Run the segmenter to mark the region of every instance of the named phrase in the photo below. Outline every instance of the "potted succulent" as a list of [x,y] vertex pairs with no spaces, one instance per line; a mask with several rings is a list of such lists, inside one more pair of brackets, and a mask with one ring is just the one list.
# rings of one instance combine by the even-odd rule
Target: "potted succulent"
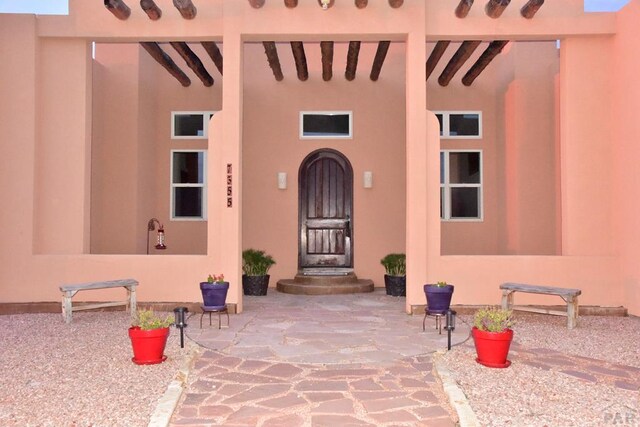
[[131,340],[134,356],[131,360],[135,363],[141,365],[162,363],[165,360],[164,351],[170,330],[169,327],[174,323],[174,316],[168,315],[165,317],[161,317],[151,310],[138,310],[135,322],[129,329],[129,336]]
[[439,281],[435,284],[425,284],[423,288],[427,302],[427,310],[428,314],[445,314],[450,307],[453,291],[454,293],[454,286],[444,281]]
[[229,287],[229,282],[225,281],[223,274],[217,275],[209,275],[206,282],[200,282],[200,288],[203,299],[203,305],[208,308],[219,309],[224,308]]
[[472,335],[474,339],[477,356],[476,361],[484,366],[496,368],[507,368],[511,363],[507,358],[511,342],[513,338],[513,331],[511,328],[514,324],[511,310],[506,310],[499,307],[487,307],[477,311],[474,316],[474,325],[472,329]]
[[384,277],[386,293],[387,295],[396,296],[406,296],[406,255],[402,253],[390,253],[379,261],[384,266],[386,275]]
[[268,273],[269,269],[275,264],[275,260],[269,255],[264,252],[266,251],[251,249],[247,249],[242,252],[243,262],[243,274],[242,279],[244,295],[262,296],[267,294],[270,276]]

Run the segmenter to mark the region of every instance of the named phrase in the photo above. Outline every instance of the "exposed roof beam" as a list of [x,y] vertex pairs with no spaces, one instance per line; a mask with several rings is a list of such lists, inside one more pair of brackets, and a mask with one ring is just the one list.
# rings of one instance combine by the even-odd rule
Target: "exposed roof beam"
[[223,57],[216,43],[212,42],[203,41],[201,43],[204,48],[211,58],[221,75],[223,74]]
[[373,81],[377,81],[379,77],[380,73],[390,45],[390,41],[379,41],[378,46],[375,57],[373,62],[372,69],[370,75],[370,79]]
[[470,86],[473,82],[487,66],[503,49],[509,41],[503,40],[498,40],[490,43],[486,50],[482,54],[472,67],[468,71],[463,78],[462,81],[465,86]]
[[[329,0],[329,1],[326,6],[327,9],[332,7],[334,5],[335,1],[336,0]],[[324,8],[324,6],[322,2],[322,0],[317,0],[319,5]]]
[[187,75],[178,67],[168,54],[163,51],[157,43],[153,42],[140,42],[140,44],[150,55],[154,59],[162,66],[185,87],[190,86],[191,82]]
[[297,73],[298,79],[305,82],[308,78],[308,73],[306,57],[304,50],[303,42],[299,41],[290,42],[295,62]]
[[250,5],[254,8],[260,8],[265,4],[265,0],[249,0]]
[[284,2],[285,6],[289,8],[293,8],[297,7],[298,3],[298,0],[284,0]]
[[130,15],[131,11],[129,7],[125,4],[123,0],[104,0],[104,6],[116,17],[121,20],[126,20]]
[[355,5],[356,7],[362,9],[360,8],[365,8],[368,4],[368,0],[355,0]]
[[193,5],[192,0],[173,0],[173,3],[184,19],[192,19],[196,17],[197,11],[196,7]]
[[273,72],[274,76],[277,81],[283,81],[283,75],[280,64],[276,47],[275,42],[271,41],[264,41],[263,44],[269,65]]
[[468,14],[473,4],[474,0],[460,0],[459,4],[458,5],[455,10],[455,15],[459,18],[465,18]]
[[511,0],[490,0],[485,7],[485,11],[488,16],[495,19],[500,17],[504,10],[509,5]]
[[332,76],[333,54],[334,52],[334,42],[330,41],[323,41],[320,43],[322,58],[322,76],[324,81],[328,81],[331,80]]
[[398,8],[403,5],[404,0],[388,0],[390,6],[394,8]]
[[162,12],[160,8],[156,4],[153,0],[140,0],[140,5],[143,10],[148,16],[151,20],[156,21],[162,16]]
[[345,73],[345,77],[349,82],[355,79],[358,60],[359,53],[361,42],[359,41],[350,41],[347,56],[347,61]]
[[450,43],[447,39],[442,41],[438,41],[435,46],[430,55],[426,63],[426,79],[428,79],[434,70],[437,64],[446,50]]
[[545,0],[530,0],[521,8],[520,12],[523,17],[529,19],[533,18],[534,16],[543,4]]
[[185,42],[170,42],[171,45],[180,55],[203,83],[203,84],[208,87],[213,86],[214,80],[195,53],[191,50]]
[[449,62],[439,77],[438,81],[441,86],[447,86],[455,74],[471,55],[480,44],[482,42],[478,40],[471,41],[464,41]]

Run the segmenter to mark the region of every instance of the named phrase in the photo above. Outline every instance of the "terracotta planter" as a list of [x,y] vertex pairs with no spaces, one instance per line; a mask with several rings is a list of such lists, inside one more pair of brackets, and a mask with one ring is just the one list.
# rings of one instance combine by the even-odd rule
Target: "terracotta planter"
[[447,285],[440,287],[433,284],[425,284],[423,288],[426,296],[427,304],[427,310],[429,314],[445,314],[450,307],[452,296],[454,289],[454,285]]
[[229,282],[216,283],[200,282],[200,287],[203,299],[203,305],[209,308],[223,308],[226,303],[226,297],[228,292],[229,286]]
[[267,295],[267,292],[269,283],[270,275],[258,276],[253,276],[243,275],[242,278],[243,287],[243,291],[244,295],[257,296],[262,296]]
[[508,329],[503,332],[491,332],[483,331],[473,326],[472,333],[477,354],[477,362],[485,366],[495,368],[506,368],[512,363],[507,359],[510,346],[513,336],[513,330]]
[[392,296],[406,296],[406,276],[393,276],[385,274],[384,276],[385,284],[386,294]]
[[132,359],[133,362],[140,365],[155,364],[163,362],[166,358],[164,351],[168,337],[170,332],[169,327],[150,330],[142,330],[138,327],[129,327],[129,334],[132,344],[134,357]]

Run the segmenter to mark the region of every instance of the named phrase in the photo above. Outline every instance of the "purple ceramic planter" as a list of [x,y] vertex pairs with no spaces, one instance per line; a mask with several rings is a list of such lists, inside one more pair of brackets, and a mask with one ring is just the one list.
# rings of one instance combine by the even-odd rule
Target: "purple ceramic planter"
[[447,285],[440,287],[434,284],[424,284],[424,290],[427,301],[427,310],[429,314],[445,314],[448,309],[449,309],[454,289],[454,285]]
[[204,305],[208,307],[215,307],[224,306],[226,303],[226,298],[229,287],[229,282],[216,283],[200,282],[200,288],[202,293],[203,301]]

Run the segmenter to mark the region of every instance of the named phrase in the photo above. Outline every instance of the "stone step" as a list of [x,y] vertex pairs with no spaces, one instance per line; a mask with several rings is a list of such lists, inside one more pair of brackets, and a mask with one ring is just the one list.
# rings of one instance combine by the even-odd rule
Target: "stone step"
[[351,281],[344,281],[344,276],[309,276],[297,277],[294,279],[284,279],[277,282],[277,290],[283,293],[305,295],[322,295],[362,293],[373,292],[374,288],[374,284],[372,280],[366,279],[358,279],[353,275]]
[[347,274],[331,275],[324,274],[316,275],[302,274],[298,273],[293,280],[297,283],[314,284],[345,284],[349,283],[358,282],[358,277],[352,272]]

